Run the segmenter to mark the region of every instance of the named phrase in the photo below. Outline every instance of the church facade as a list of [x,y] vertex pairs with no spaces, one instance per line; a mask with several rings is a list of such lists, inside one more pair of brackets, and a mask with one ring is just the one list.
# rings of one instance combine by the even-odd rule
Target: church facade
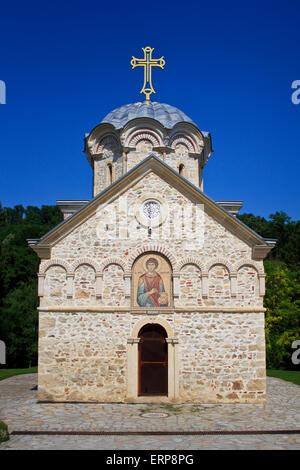
[[189,117],[173,106],[147,100],[118,108],[107,115],[85,138],[85,154],[93,170],[93,198],[88,201],[57,201],[65,220],[40,239],[28,241],[41,259],[38,276],[39,288],[39,335],[38,400],[45,401],[213,403],[263,403],[266,396],[264,309],[265,278],[263,259],[275,243],[258,235],[236,218],[241,201],[214,201],[203,192],[203,170],[212,152],[211,135],[201,130]]

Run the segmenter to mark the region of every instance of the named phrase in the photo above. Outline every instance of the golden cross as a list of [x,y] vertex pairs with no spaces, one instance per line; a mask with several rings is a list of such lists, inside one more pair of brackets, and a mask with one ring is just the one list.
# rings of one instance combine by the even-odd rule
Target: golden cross
[[159,67],[163,70],[165,63],[163,55],[160,59],[152,59],[152,53],[154,49],[150,47],[141,48],[144,52],[144,59],[138,59],[133,56],[131,61],[132,69],[140,66],[144,67],[144,82],[143,87],[140,93],[144,93],[146,96],[146,100],[150,100],[150,95],[155,92],[152,85],[151,72],[152,67]]

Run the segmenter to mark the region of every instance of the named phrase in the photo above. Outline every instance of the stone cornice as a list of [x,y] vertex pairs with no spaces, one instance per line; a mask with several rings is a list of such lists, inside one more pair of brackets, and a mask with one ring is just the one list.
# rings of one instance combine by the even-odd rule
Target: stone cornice
[[255,313],[264,312],[267,310],[262,307],[232,307],[210,306],[180,307],[161,309],[153,309],[152,313],[150,309],[146,310],[132,309],[128,307],[94,306],[49,306],[41,307],[43,306],[37,308],[38,311],[43,312],[80,312],[111,313],[124,313],[148,315],[161,315],[163,314],[168,315],[176,313],[186,313],[195,312],[204,313],[208,312],[223,313]]
[[64,217],[71,215],[79,209],[85,205],[91,200],[57,200],[56,203],[62,213]]
[[275,245],[256,245],[252,247],[252,255],[253,259],[258,260],[263,260],[271,250],[274,246]]
[[50,259],[51,257],[51,245],[49,244],[38,244],[36,245],[30,245],[30,246],[37,254],[41,259]]
[[156,146],[158,147],[153,147],[153,151],[157,151],[157,152],[169,154],[170,153],[174,153],[174,149],[170,147],[166,146]]
[[233,215],[235,215],[236,216],[243,205],[243,201],[217,201],[215,202],[221,206],[221,207],[225,209]]

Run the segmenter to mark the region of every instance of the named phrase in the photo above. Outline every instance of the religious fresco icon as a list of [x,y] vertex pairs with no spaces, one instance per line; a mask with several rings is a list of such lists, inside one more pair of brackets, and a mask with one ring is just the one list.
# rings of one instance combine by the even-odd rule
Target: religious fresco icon
[[161,256],[154,254],[148,254],[141,257],[136,261],[133,272],[134,298],[133,307],[154,307],[156,308],[167,307],[171,305],[171,269],[168,262]]

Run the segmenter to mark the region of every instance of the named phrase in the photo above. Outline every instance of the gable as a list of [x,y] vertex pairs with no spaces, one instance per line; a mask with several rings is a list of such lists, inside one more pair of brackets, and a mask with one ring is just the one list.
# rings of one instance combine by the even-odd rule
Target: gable
[[[109,256],[114,257],[124,256],[126,252],[130,252],[140,243],[144,243],[149,241],[162,243],[181,256],[199,256],[207,264],[212,257],[226,257],[228,262],[234,264],[243,257],[251,258],[251,246],[234,234],[207,212],[205,204],[200,204],[188,194],[184,194],[153,171],[150,171],[121,194],[116,195],[106,203],[97,205],[96,212],[64,236],[53,245],[51,254],[52,258],[67,258],[70,263],[78,257],[98,259]],[[162,207],[162,220],[151,226],[151,238],[149,234],[149,227],[143,223],[141,209],[143,202],[149,199],[159,200]]]
[[[167,199],[171,204],[184,205],[187,209],[192,205],[203,205],[207,224],[215,223],[217,228],[218,236],[221,240],[226,232],[226,237],[234,236],[236,240],[240,240],[245,245],[254,249],[257,245],[261,250],[261,259],[272,248],[266,244],[265,240],[225,210],[194,186],[156,157],[150,156],[117,181],[102,192],[83,207],[40,239],[33,248],[42,257],[50,257],[50,250],[73,232],[78,230],[85,224],[95,225],[97,217],[103,220],[103,214],[99,216],[104,207],[110,207],[122,198],[129,201],[129,213],[132,208],[133,202],[145,194],[153,196],[154,192],[167,195]],[[198,232],[202,227],[197,227]],[[211,241],[215,237],[211,236]]]

